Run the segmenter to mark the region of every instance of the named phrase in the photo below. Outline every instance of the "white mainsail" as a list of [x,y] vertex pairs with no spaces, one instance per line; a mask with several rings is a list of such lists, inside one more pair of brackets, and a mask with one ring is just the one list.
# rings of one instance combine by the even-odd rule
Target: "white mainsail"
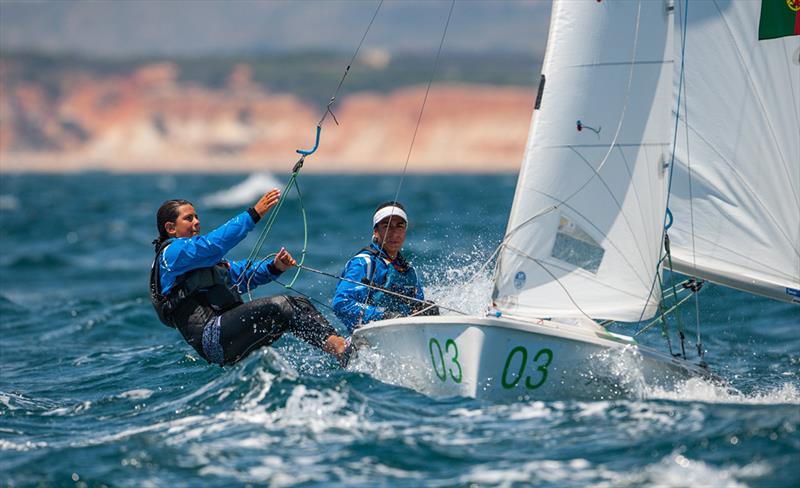
[[672,9],[667,1],[555,1],[543,69],[546,80],[540,108],[535,111],[507,230],[499,257],[493,299],[498,310],[514,315],[536,317],[588,317],[630,321],[653,316],[661,293],[655,281],[660,255],[667,190],[665,166],[672,139]]
[[[800,302],[800,36],[758,41],[760,1],[713,1],[678,3],[676,14],[676,33],[687,19],[683,90],[670,204],[675,223],[670,230],[673,263],[676,270],[723,284],[783,300]],[[674,93],[678,97],[680,65],[676,62]],[[676,59],[680,59],[681,35],[675,35]]]

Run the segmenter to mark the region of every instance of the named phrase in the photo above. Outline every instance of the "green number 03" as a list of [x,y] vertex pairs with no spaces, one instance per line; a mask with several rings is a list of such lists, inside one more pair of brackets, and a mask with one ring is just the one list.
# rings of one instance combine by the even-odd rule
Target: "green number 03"
[[[443,382],[447,380],[447,373],[449,372],[450,376],[454,382],[459,383],[462,381],[462,369],[458,360],[459,354],[457,343],[452,339],[446,339],[444,351],[436,338],[429,339],[429,351],[434,371],[437,377]],[[450,356],[449,359],[455,365],[456,370],[446,365],[444,356],[445,351]],[[455,373],[457,370],[457,376]]]
[[[525,371],[528,357],[528,353],[526,348],[522,346],[517,346],[510,351],[505,363],[501,379],[502,388],[509,389],[516,387],[521,379]],[[536,353],[532,362],[537,365],[536,370],[540,372],[541,376],[539,380],[535,383],[531,381],[531,376],[527,376],[525,380],[525,387],[528,389],[536,389],[543,385],[547,379],[548,373],[548,367],[554,358],[551,349],[543,348]],[[519,366],[515,375],[512,371],[512,380],[508,379],[509,368],[516,355],[521,355]],[[547,357],[543,364],[538,364],[543,355]]]
[[449,339],[446,341],[446,345],[445,349],[449,354],[451,347],[451,345],[454,350],[454,354],[452,358],[451,357],[451,362],[455,364],[457,368],[458,372],[457,378],[453,373],[452,367],[449,369],[450,375],[453,380],[457,383],[460,383],[462,379],[462,371],[460,363],[458,361],[458,353],[459,353],[457,345],[453,339]]
[[547,378],[548,372],[547,368],[552,361],[553,357],[552,350],[545,348],[540,350],[539,350],[533,360],[533,364],[538,364],[540,357],[543,355],[547,356],[545,363],[537,366],[536,370],[541,372],[541,379],[535,383],[531,383],[531,378],[529,375],[526,379],[525,386],[529,389],[535,389],[544,384]]

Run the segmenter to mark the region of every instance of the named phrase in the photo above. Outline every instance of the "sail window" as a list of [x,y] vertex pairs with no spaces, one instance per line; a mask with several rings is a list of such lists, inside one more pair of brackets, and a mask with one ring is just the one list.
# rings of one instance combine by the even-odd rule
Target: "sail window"
[[552,253],[552,257],[568,263],[586,270],[592,273],[596,274],[601,263],[604,253],[604,249],[587,233],[575,223],[563,216],[561,216],[559,225]]

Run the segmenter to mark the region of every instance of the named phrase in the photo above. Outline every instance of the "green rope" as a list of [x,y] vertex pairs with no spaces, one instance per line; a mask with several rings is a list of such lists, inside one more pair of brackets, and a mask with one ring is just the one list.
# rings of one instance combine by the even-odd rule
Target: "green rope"
[[[260,234],[258,239],[246,261],[245,271],[241,275],[240,280],[246,275],[246,271],[250,269],[256,258],[259,254],[273,225],[289,191],[294,188],[298,196],[303,220],[303,247],[300,253],[300,258],[299,265],[290,283],[286,288],[293,290],[292,287],[298,278],[307,253],[308,233],[307,217],[297,179],[301,165],[296,165],[296,169],[287,183],[276,207],[272,210],[266,223]],[[277,253],[273,253],[261,259],[262,262]],[[249,279],[246,287],[248,294],[250,292]]]
[[[672,293],[675,299],[677,303],[677,292],[675,282],[675,277],[671,257],[671,253],[667,251],[666,256],[668,263],[670,273]],[[684,334],[684,331],[682,315],[678,313],[675,314],[676,319],[676,323],[679,333],[683,338]]]
[[[661,323],[662,336],[666,338],[670,355],[673,355],[670,336],[669,335],[669,330],[668,323],[666,319],[666,314],[669,312],[664,310],[664,302],[662,299],[659,303],[660,318],[655,320]],[[652,322],[646,326],[638,331],[634,336],[635,337],[649,328],[654,322]],[[663,284],[660,273],[657,273],[657,278],[659,283],[659,287],[663,290]]]
[[691,298],[695,294],[690,294],[685,297],[669,309],[663,312],[661,317],[653,320],[640,330],[635,333],[634,337],[644,332],[650,328],[657,323],[661,323],[665,315],[670,313],[676,309],[681,305]]
[[300,259],[295,272],[294,276],[288,285],[284,285],[287,289],[294,290],[293,286],[299,276],[307,253],[308,233],[307,217],[303,202],[301,191],[300,193],[299,183],[295,182],[294,187],[298,196],[303,223],[304,236],[303,241],[303,247],[300,255]]
[[289,191],[294,184],[296,180],[299,170],[296,170],[287,183],[275,208],[270,211],[266,224],[262,230],[256,243],[250,253],[247,259],[247,267],[249,267],[259,254],[268,235],[286,198]]

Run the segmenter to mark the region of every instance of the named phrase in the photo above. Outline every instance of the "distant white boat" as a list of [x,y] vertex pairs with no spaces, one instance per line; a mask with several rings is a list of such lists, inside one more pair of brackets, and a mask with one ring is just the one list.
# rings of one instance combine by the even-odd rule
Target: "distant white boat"
[[206,207],[215,208],[233,208],[251,205],[272,188],[283,188],[283,184],[275,176],[270,173],[255,173],[250,175],[242,182],[230,188],[213,193],[203,197],[202,202]]
[[[632,337],[607,332],[598,321],[637,323],[654,318],[662,311],[660,277],[665,262],[664,239],[668,204],[674,217],[671,252],[676,269],[693,276],[789,302],[800,301],[800,37],[759,40],[759,1],[709,1],[705,2],[569,0],[554,3],[541,84],[508,225],[498,253],[493,294],[486,316],[419,317],[368,323],[353,334],[362,360],[377,361],[369,370],[380,379],[433,395],[503,399],[606,398],[626,393],[631,375],[652,386],[667,388],[691,377],[714,378],[698,358],[691,360],[641,347]],[[675,155],[670,200],[670,164]],[[629,369],[624,375],[614,369],[621,363]]]

